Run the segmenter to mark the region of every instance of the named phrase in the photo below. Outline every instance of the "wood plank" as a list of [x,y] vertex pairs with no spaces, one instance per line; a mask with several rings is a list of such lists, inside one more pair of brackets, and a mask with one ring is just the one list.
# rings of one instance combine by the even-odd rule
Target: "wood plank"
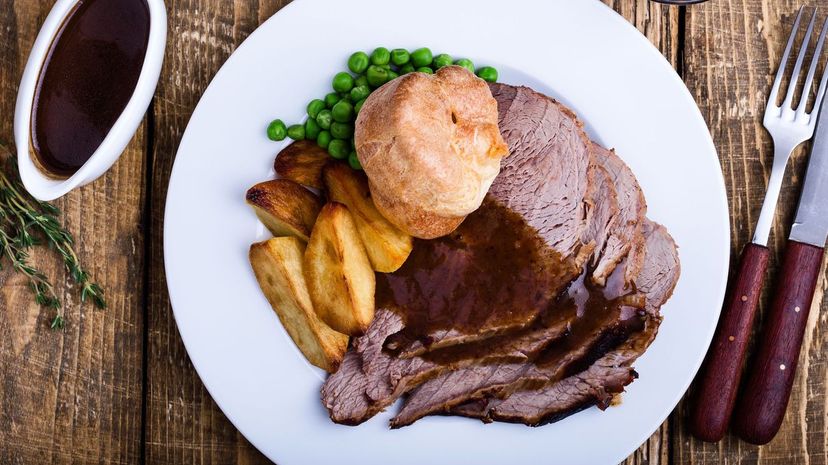
[[[735,255],[751,236],[761,205],[772,162],[773,150],[771,140],[762,127],[765,101],[789,31],[800,4],[816,5],[820,1],[766,0],[731,0],[710,2],[687,8],[685,80],[709,125],[721,159],[731,209],[732,249]],[[680,414],[675,424],[674,463],[786,464],[793,463],[828,464],[826,425],[826,379],[828,375],[825,352],[828,324],[823,296],[825,284],[823,275],[814,303],[787,416],[779,435],[768,445],[760,448],[747,444],[730,434],[719,444],[706,444],[689,436],[685,421],[688,405],[686,399],[680,406]],[[805,147],[801,147],[789,165],[771,237],[771,269],[760,306],[760,319],[767,306],[784,242],[789,230],[802,180]]]
[[[98,181],[72,193],[56,203],[64,212],[63,220],[76,239],[79,258],[105,290],[110,308],[103,310],[80,304],[76,289],[69,286],[62,262],[50,251],[37,249],[34,260],[52,279],[65,306],[66,328],[62,331],[49,330],[50,312],[35,304],[25,281],[9,270],[0,273],[0,373],[0,463],[137,463],[141,453],[142,346],[144,323],[142,302],[143,282],[143,234],[140,226],[143,220],[146,138],[142,127],[114,168]],[[12,124],[17,88],[29,51],[40,26],[51,6],[52,0],[3,0],[0,4],[0,64],[0,140],[12,143]]]
[[279,0],[255,1],[182,0],[168,3],[169,23],[169,37],[164,64],[154,106],[155,145],[152,158],[152,192],[151,199],[148,314],[148,341],[145,456],[147,464],[176,464],[191,463],[224,464],[230,463],[247,464],[271,463],[241,436],[213,402],[194,370],[179,336],[170,307],[163,267],[163,218],[167,186],[176,150],[196,103],[214,75],[230,54],[258,25],[287,3]]

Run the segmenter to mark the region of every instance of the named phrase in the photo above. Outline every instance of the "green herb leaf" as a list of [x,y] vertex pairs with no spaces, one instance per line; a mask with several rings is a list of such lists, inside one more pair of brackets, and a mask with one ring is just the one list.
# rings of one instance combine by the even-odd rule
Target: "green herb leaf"
[[0,143],[0,269],[3,269],[3,262],[9,260],[12,268],[27,277],[36,302],[43,307],[54,309],[56,313],[50,325],[51,329],[62,329],[66,325],[60,302],[52,285],[44,274],[29,263],[29,250],[36,246],[48,245],[49,249],[57,252],[61,257],[69,275],[81,287],[81,301],[86,302],[88,298],[100,309],[106,308],[103,289],[96,283],[90,282],[88,272],[83,269],[73,248],[74,241],[71,235],[61,224],[57,217],[61,214],[59,209],[50,203],[36,200],[27,193],[20,180],[15,159],[2,143]]

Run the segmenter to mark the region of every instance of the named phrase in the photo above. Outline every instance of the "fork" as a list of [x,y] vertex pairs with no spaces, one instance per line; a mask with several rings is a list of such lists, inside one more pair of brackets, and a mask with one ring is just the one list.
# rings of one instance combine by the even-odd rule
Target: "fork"
[[[818,97],[811,112],[807,113],[807,104],[828,27],[828,19],[823,25],[803,87],[800,100],[794,108],[797,84],[815,25],[816,8],[811,17],[790,78],[786,96],[781,106],[776,105],[788,60],[799,29],[805,7],[801,7],[797,15],[769,96],[763,122],[774,143],[774,159],[765,197],[752,241],[742,251],[738,269],[732,279],[728,297],[702,373],[696,382],[696,398],[690,414],[691,432],[699,439],[712,442],[718,441],[724,436],[733,411],[750,333],[754,320],[768,263],[769,252],[767,244],[786,166],[791,154],[798,145],[812,138],[822,100]],[[824,73],[817,94],[824,94],[828,73]]]

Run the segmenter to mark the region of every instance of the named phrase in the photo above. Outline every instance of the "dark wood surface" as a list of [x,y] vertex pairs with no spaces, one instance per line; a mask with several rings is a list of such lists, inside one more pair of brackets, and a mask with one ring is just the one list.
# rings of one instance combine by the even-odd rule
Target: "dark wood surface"
[[720,440],[727,432],[737,395],[748,344],[767,270],[769,251],[767,247],[751,243],[746,245],[732,274],[730,286],[715,335],[700,373],[695,382],[695,394],[692,402],[689,420],[692,434],[697,438],[711,442]]
[[[63,293],[69,323],[65,331],[56,333],[47,328],[48,318],[32,301],[24,282],[11,272],[0,273],[0,464],[38,464],[43,463],[260,464],[269,462],[245,441],[214,404],[193,369],[179,337],[170,308],[163,267],[163,216],[167,184],[176,149],[191,113],[208,82],[233,50],[260,24],[288,2],[276,0],[167,0],[169,19],[168,47],[158,89],[144,124],[120,161],[102,179],[61,199],[65,223],[78,239],[80,256],[107,291],[110,308],[102,311],[78,303],[71,289]],[[730,204],[734,251],[739,251],[751,235],[771,168],[772,146],[760,123],[771,78],[799,3],[792,0],[716,0],[685,8],[661,6],[644,0],[603,0],[646,35],[684,79],[708,123],[720,156]],[[828,358],[825,353],[828,327],[823,299],[825,281],[822,269],[807,324],[788,411],[776,440],[761,448],[743,442],[731,434],[715,445],[692,439],[687,428],[687,402],[683,401],[670,418],[626,462],[630,464],[828,464]],[[53,0],[0,0],[0,140],[10,142],[17,85],[33,41]],[[804,164],[803,147],[790,164],[772,236],[768,283],[773,283],[801,183]],[[47,252],[35,258],[57,282],[64,282],[61,264]],[[770,294],[766,288],[760,298],[758,320],[762,321]],[[812,6],[824,0],[807,0]]]

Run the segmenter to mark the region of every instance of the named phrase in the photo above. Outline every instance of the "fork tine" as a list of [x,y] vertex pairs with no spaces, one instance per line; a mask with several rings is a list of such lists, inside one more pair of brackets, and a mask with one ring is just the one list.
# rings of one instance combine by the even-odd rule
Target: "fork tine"
[[[808,27],[801,45],[793,71],[789,83],[787,95],[783,104],[783,108],[788,108],[793,109],[793,101],[798,81],[804,60],[807,53],[810,40],[813,30],[816,17],[816,8],[815,8],[810,19]],[[807,102],[807,96],[803,94],[805,98],[801,99]],[[796,30],[793,30],[792,35],[796,35]]]
[[[817,48],[814,54],[808,76],[805,89],[803,92],[803,100],[806,99],[811,87],[816,68],[820,60],[821,51],[828,33],[828,17],[826,19],[819,37]],[[823,73],[822,79],[819,87],[817,91],[817,96],[811,114],[815,116],[818,115],[824,94],[826,90],[826,82],[828,82],[828,68]],[[804,113],[806,105],[801,104],[797,111],[797,117]],[[810,121],[815,123],[815,117]]]
[[[823,73],[822,79],[818,90],[817,95],[814,106],[812,110],[811,115],[815,116],[818,115],[826,93],[826,87],[828,87],[828,70]],[[812,121],[813,121],[817,118],[813,118]]]
[[781,61],[779,65],[771,92],[768,101],[768,109],[772,106],[776,109],[776,103],[778,96],[778,92],[782,81],[789,56],[798,31],[801,18],[804,10],[804,6],[802,6],[799,11],[794,24]]

